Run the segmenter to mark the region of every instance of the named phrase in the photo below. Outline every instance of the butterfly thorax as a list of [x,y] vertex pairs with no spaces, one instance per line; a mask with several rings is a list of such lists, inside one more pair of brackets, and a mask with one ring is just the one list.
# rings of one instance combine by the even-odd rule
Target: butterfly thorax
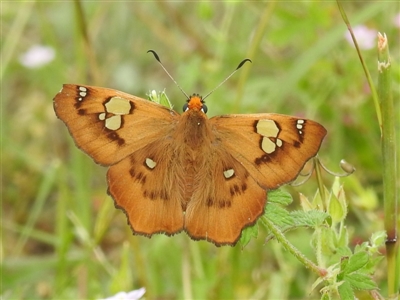
[[184,212],[193,195],[193,191],[197,189],[197,186],[201,180],[202,174],[204,170],[204,165],[207,164],[207,154],[209,150],[209,146],[214,135],[211,128],[211,125],[206,115],[202,110],[201,98],[192,96],[188,103],[188,108],[182,115],[178,125],[175,131],[175,143],[180,146],[177,150],[180,163],[183,169],[182,187],[183,193],[182,202],[181,204]]

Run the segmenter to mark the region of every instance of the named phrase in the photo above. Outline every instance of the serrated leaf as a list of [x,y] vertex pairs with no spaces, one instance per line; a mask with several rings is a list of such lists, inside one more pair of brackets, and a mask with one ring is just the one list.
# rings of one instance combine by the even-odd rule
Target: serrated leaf
[[349,257],[342,257],[340,261],[340,269],[341,271],[338,277],[339,280],[343,280],[344,276],[344,271],[347,266],[349,262]]
[[337,248],[336,249],[336,254],[340,256],[340,257],[349,256],[349,258],[352,254],[353,256],[353,254],[350,248],[346,245],[345,246],[341,246]]
[[319,226],[324,223],[324,221],[330,216],[326,213],[318,210],[312,210],[308,211],[294,211],[290,213],[296,225],[299,226],[315,227]]
[[256,223],[254,226],[248,227],[243,230],[242,233],[240,240],[241,247],[242,249],[249,243],[252,238],[257,238],[258,234],[258,226]]
[[[288,230],[294,223],[292,218],[287,210],[281,207],[281,206],[274,203],[268,203],[266,207],[265,212],[261,219],[261,220],[266,219],[273,223],[276,227],[283,232]],[[271,240],[269,239],[275,238],[273,234],[269,232],[268,227],[265,228],[267,228],[267,232],[266,241]]]
[[276,226],[281,227],[293,225],[293,219],[290,215],[288,211],[280,206],[274,203],[268,203],[265,210],[264,216],[274,223]]
[[365,252],[360,252],[356,253],[349,258],[349,261],[345,269],[343,270],[345,274],[349,274],[358,270],[365,266],[368,262],[369,258],[369,255]]
[[364,290],[369,290],[376,289],[377,287],[375,283],[368,275],[359,273],[352,273],[345,276],[345,281],[349,282],[353,289]]
[[275,203],[280,204],[284,206],[286,206],[292,203],[293,200],[291,195],[290,194],[290,193],[277,189],[279,190],[276,190],[268,191],[268,201],[271,203]]
[[338,288],[338,292],[340,296],[340,299],[355,299],[355,296],[353,290],[349,282],[344,281]]
[[382,255],[379,256],[370,258],[367,264],[363,267],[362,272],[368,274],[372,274],[376,271],[376,267],[384,258],[384,256]]

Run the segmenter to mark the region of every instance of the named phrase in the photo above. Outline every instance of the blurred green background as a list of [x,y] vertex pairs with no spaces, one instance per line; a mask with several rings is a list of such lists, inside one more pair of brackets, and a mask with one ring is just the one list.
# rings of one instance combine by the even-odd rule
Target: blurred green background
[[[1,47],[2,161],[2,299],[81,299],[104,298],[120,292],[146,287],[145,299],[288,299],[319,298],[318,290],[311,292],[311,285],[316,278],[274,240],[265,245],[262,225],[258,237],[242,250],[240,246],[218,248],[207,242],[194,242],[184,233],[171,237],[157,235],[149,239],[132,235],[124,214],[113,207],[113,201],[106,193],[105,168],[98,166],[75,146],[65,126],[54,114],[52,100],[64,83],[79,83],[113,88],[145,98],[149,90],[165,91],[179,113],[186,99],[147,50],[155,49],[166,67],[186,93],[206,94],[222,81],[245,58],[253,59],[207,99],[209,114],[275,112],[307,117],[322,123],[329,132],[320,151],[320,158],[331,170],[338,171],[338,162],[343,158],[355,166],[358,172],[344,180],[350,209],[348,224],[354,244],[368,239],[372,232],[383,229],[380,142],[380,131],[367,82],[355,49],[345,37],[347,30],[334,1],[268,2],[120,2],[90,2],[54,1],[18,2],[1,3],[2,43]],[[358,25],[363,57],[376,83],[377,77],[376,33],[387,33],[392,59],[393,85],[397,119],[399,115],[400,6],[395,2],[374,1],[370,2],[342,2],[353,27]],[[309,259],[316,260],[309,247],[310,233],[306,229],[287,234],[289,238]],[[312,180],[299,188],[288,187],[295,199],[291,209],[299,209],[297,192],[313,197],[317,184]],[[385,261],[374,277],[385,294]],[[326,185],[330,186],[334,178],[325,173]]]

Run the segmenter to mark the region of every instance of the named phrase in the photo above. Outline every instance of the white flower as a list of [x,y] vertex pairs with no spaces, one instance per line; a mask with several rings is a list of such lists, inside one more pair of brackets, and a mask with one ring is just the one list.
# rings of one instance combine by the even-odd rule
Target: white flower
[[101,300],[139,300],[145,293],[145,289],[143,286],[142,288],[128,292],[120,292],[113,296],[103,299]]
[[54,59],[55,55],[55,50],[51,47],[39,45],[35,45],[31,47],[24,53],[24,54],[20,56],[19,60],[22,65],[28,68],[37,68],[49,63],[50,62]]
[[[358,44],[360,49],[362,49],[367,50],[375,47],[377,42],[376,40],[377,36],[377,31],[374,29],[370,29],[364,25],[358,25],[353,28],[353,32]],[[346,31],[345,36],[346,40],[352,45],[354,45],[349,31]]]

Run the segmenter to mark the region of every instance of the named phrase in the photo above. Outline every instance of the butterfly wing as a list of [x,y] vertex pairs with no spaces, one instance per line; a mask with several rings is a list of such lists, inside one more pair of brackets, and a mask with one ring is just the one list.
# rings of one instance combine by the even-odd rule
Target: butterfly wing
[[251,115],[231,115],[214,117],[209,120],[213,138],[210,147],[203,151],[210,164],[202,169],[212,171],[208,173],[198,172],[199,180],[185,215],[185,229],[193,239],[205,239],[213,242],[217,245],[234,245],[240,237],[242,229],[253,224],[263,214],[266,201],[266,190],[274,189],[295,179],[307,161],[316,154],[327,131],[319,124],[312,121],[289,116],[274,114],[255,114]]
[[196,184],[191,200],[188,205],[185,215],[185,229],[189,236],[195,240],[204,239],[213,242],[216,246],[227,245],[235,245],[240,237],[242,229],[247,226],[254,224],[257,219],[264,211],[266,199],[266,191],[260,187],[245,168],[227,151],[215,142],[204,155],[208,158],[205,167],[200,169],[195,180]]
[[179,114],[165,107],[143,99],[115,90],[91,86],[66,84],[54,99],[54,108],[57,115],[67,126],[77,145],[97,162],[103,165],[111,165],[107,174],[110,195],[113,197],[116,206],[124,211],[134,232],[149,236],[160,231],[171,235],[183,229],[183,215],[178,191],[171,188],[172,180],[170,175],[177,172],[172,163],[171,136],[175,131],[176,123],[179,119]]
[[182,173],[181,166],[176,163],[176,153],[172,139],[165,138],[152,143],[130,155],[116,164],[111,166],[108,171],[107,176],[109,189],[108,191],[115,201],[116,206],[124,211],[127,217],[132,230],[136,233],[150,237],[153,233],[163,233],[170,235],[177,233],[183,229],[183,225],[184,217],[181,205],[182,201],[182,194],[178,184],[179,180],[178,175]]
[[220,136],[221,143],[226,150],[249,172],[251,177],[263,188],[268,190],[275,189],[284,184],[293,181],[308,160],[317,154],[323,139],[326,134],[326,129],[318,123],[310,120],[289,116],[277,114],[249,114],[247,115],[232,115],[220,116],[210,119],[214,127],[216,134]]
[[119,161],[135,151],[156,140],[161,136],[166,135],[173,130],[175,124],[179,118],[179,114],[174,111],[150,101],[145,100],[119,91],[105,88],[82,85],[65,84],[61,90],[54,99],[54,108],[57,116],[66,124],[78,147],[87,153],[98,163],[104,165],[110,165]]

